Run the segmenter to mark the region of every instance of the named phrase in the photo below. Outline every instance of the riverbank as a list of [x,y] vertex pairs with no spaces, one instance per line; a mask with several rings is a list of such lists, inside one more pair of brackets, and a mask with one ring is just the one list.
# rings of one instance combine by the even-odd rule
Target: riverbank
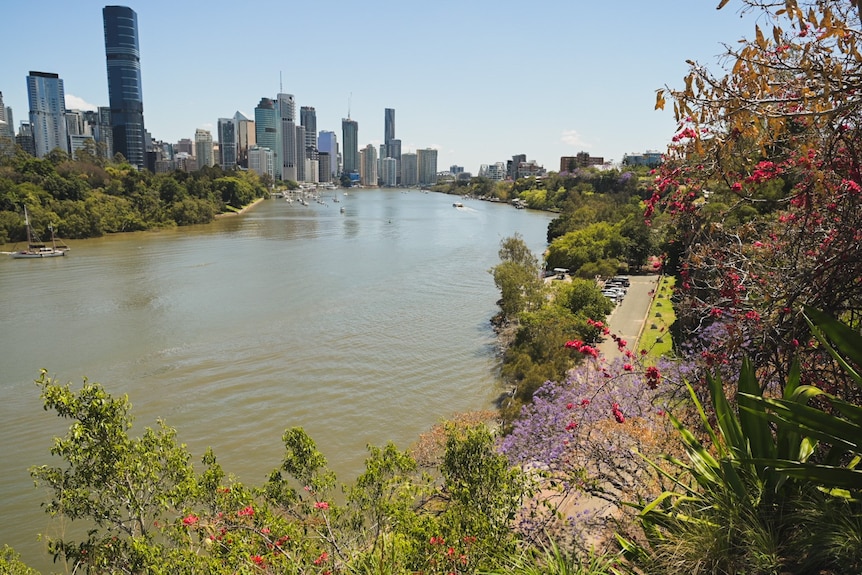
[[235,211],[223,212],[214,216],[217,219],[224,217],[228,217],[240,215],[245,213],[249,210],[257,205],[266,198],[258,198],[251,203],[246,205],[239,209]]

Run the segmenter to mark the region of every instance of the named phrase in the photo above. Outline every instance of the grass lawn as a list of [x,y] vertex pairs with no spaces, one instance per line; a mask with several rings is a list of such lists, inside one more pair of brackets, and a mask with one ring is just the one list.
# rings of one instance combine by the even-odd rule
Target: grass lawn
[[642,332],[636,349],[646,349],[650,358],[656,359],[671,352],[672,342],[669,328],[676,318],[671,301],[675,280],[673,276],[662,276],[659,282]]

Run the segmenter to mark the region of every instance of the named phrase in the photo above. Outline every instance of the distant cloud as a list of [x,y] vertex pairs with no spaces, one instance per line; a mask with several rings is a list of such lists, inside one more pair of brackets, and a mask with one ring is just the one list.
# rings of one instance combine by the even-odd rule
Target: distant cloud
[[561,136],[561,141],[568,146],[575,148],[588,148],[592,145],[586,142],[585,142],[577,131],[573,130],[564,130]]
[[72,94],[66,93],[65,96],[65,105],[66,109],[71,109],[85,111],[97,111],[98,106],[88,103],[83,99]]

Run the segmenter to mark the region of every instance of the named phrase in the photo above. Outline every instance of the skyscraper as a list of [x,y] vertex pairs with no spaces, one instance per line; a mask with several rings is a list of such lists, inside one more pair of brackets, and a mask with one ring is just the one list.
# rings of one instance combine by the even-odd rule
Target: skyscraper
[[316,111],[314,107],[306,106],[302,106],[300,109],[300,118],[301,124],[305,129],[305,137],[304,148],[306,151],[306,157],[311,157],[308,153],[309,147],[317,151],[317,132]]
[[[317,147],[320,153],[327,153],[329,156],[329,170],[330,178],[334,178],[338,173],[338,158],[339,154],[337,138],[336,134],[331,131],[322,131],[319,133]],[[321,181],[330,181],[326,180],[321,179]]]
[[30,125],[32,130],[36,156],[40,158],[57,148],[69,153],[67,138],[65,101],[63,82],[57,74],[31,71],[27,77]]
[[432,148],[418,149],[416,153],[417,156],[418,182],[420,186],[429,185],[434,185],[437,181],[437,150]]
[[361,160],[360,167],[360,180],[362,185],[367,186],[377,186],[378,182],[378,164],[377,152],[373,144],[369,144],[359,152]]
[[256,144],[255,123],[237,110],[234,116],[234,120],[237,144],[237,165],[243,168],[249,168],[248,161],[248,155],[250,147]]
[[385,157],[395,157],[390,150],[390,143],[395,137],[395,110],[391,108],[385,108],[384,140],[385,152]]
[[304,142],[296,142],[296,119],[295,100],[293,94],[278,93],[276,103],[276,109],[279,120],[278,127],[281,136],[280,149],[276,151],[277,157],[282,162],[280,179],[285,180],[298,181],[298,161],[304,160],[304,154],[298,151],[304,149]]
[[295,181],[311,181],[308,177],[306,168],[307,161],[304,144],[305,140],[305,128],[301,125],[294,125],[295,133],[296,154],[295,171],[296,174]]
[[416,153],[403,153],[401,159],[401,180],[400,184],[403,186],[414,186],[419,183],[418,174],[418,159]]
[[343,153],[343,173],[347,174],[354,173],[358,173],[359,169],[358,127],[358,123],[350,118],[342,119],[343,143],[344,148]]
[[218,130],[219,154],[219,163],[222,169],[227,170],[235,168],[237,164],[237,143],[236,124],[233,118],[219,118],[217,126]]
[[103,14],[109,97],[114,151],[123,155],[131,165],[143,168],[145,164],[146,138],[144,125],[137,18],[135,11],[130,8],[122,6],[106,6],[103,10]]
[[280,144],[278,136],[278,120],[275,105],[271,99],[263,97],[254,111],[255,121],[255,138],[258,146],[262,148],[267,148],[272,152],[274,169],[273,177],[280,176],[281,172],[281,164],[278,163],[278,148]]
[[202,129],[197,129],[195,133],[195,149],[197,161],[197,168],[210,167],[214,166],[213,143],[213,139],[210,131]]

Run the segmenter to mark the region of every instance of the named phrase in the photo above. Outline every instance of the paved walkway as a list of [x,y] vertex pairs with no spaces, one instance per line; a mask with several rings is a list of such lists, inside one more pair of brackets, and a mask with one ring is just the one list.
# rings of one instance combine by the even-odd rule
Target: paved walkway
[[[656,274],[648,275],[630,276],[630,285],[623,301],[619,303],[607,319],[607,323],[612,333],[627,341],[628,348],[635,352],[634,347],[643,329],[660,276]],[[599,351],[610,361],[623,356],[616,342],[609,337],[598,346]]]

